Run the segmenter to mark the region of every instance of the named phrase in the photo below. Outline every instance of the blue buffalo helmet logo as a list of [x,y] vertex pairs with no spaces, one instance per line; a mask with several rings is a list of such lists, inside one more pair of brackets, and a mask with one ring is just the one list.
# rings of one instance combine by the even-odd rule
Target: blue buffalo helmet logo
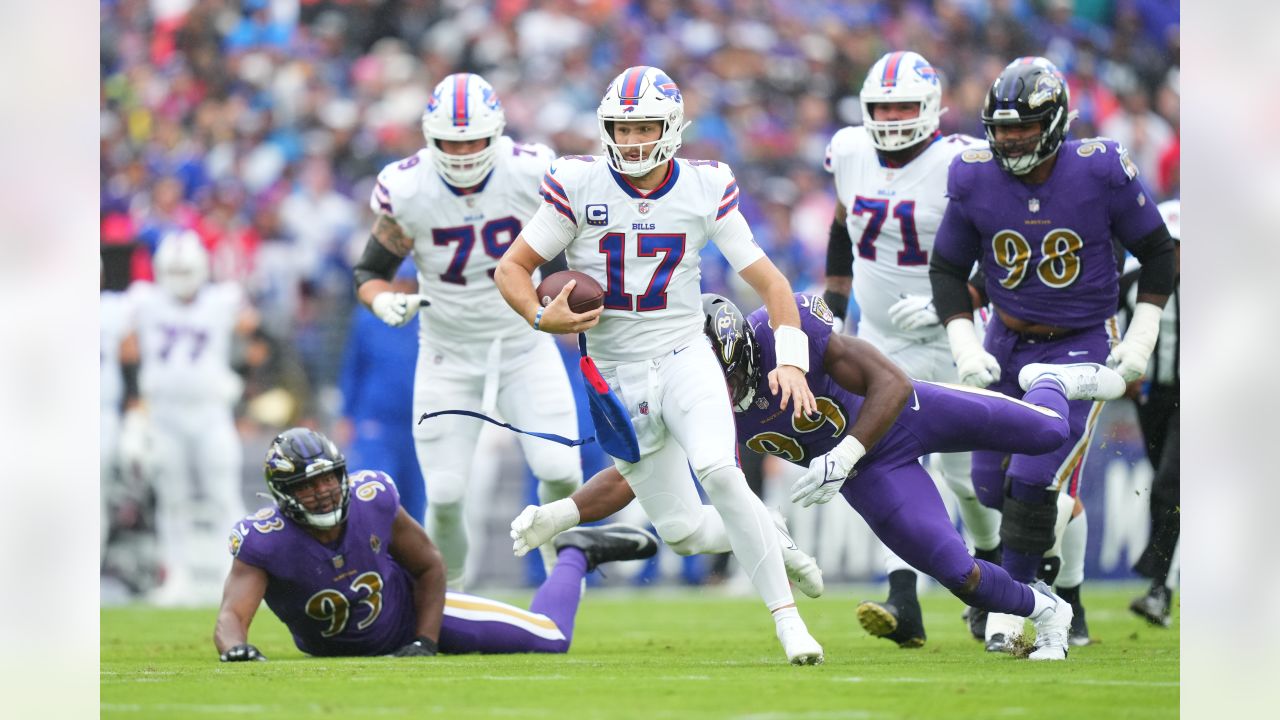
[[939,85],[939,77],[937,71],[926,61],[922,58],[918,58],[913,68],[917,75],[928,82],[935,85]]
[[501,104],[496,93],[491,86],[482,89],[483,102],[492,110],[498,110],[501,106]]
[[654,86],[666,97],[678,103],[682,102],[682,95],[676,83],[664,73],[659,72],[654,75]]
[[441,100],[440,93],[437,91],[432,94],[427,103],[426,110],[428,113],[433,112],[439,107]]

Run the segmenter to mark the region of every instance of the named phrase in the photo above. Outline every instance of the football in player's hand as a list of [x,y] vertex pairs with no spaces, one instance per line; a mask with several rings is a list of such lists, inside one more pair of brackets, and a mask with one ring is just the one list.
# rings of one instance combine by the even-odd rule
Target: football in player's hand
[[581,272],[570,270],[564,270],[550,275],[542,280],[536,290],[539,301],[543,306],[549,305],[571,279],[578,281],[567,298],[570,309],[576,313],[583,313],[603,306],[604,290],[594,278]]

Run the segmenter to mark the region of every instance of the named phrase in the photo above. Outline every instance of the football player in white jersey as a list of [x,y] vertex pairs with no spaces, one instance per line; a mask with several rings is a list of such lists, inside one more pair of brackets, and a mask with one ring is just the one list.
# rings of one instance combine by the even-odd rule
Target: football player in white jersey
[[146,411],[154,454],[157,536],[166,577],[151,599],[161,605],[199,604],[216,601],[226,567],[208,565],[221,545],[222,528],[245,513],[242,494],[242,446],[234,420],[234,409],[244,385],[232,367],[233,336],[250,334],[258,322],[238,283],[209,283],[209,255],[195,232],[183,231],[163,238],[154,257],[156,283],[136,282],[128,290],[133,335],[125,341],[137,343],[139,355],[139,392]]
[[[857,336],[871,343],[914,379],[959,382],[946,335],[933,310],[928,261],[946,204],[947,171],[952,159],[980,142],[965,135],[942,136],[939,130],[942,96],[938,72],[916,52],[892,52],[876,61],[860,90],[864,124],[838,130],[828,148],[824,167],[834,176],[838,202],[828,247],[826,288],[828,305],[843,317],[851,287],[861,313]],[[903,647],[920,647],[926,638],[916,594],[917,572],[885,548],[886,564],[891,592],[886,603],[864,602],[858,607],[858,619],[869,633],[896,641]],[[969,452],[932,456],[941,475],[960,501],[958,506],[979,558],[998,563],[999,512],[981,505],[972,487]]]
[[[591,355],[631,416],[639,444],[639,461],[614,460],[662,538],[683,553],[699,552],[706,543],[703,505],[687,473],[690,466],[721,516],[734,553],[775,618],[777,634],[791,663],[816,665],[824,657],[798,614],[784,569],[777,532],[763,503],[749,489],[736,460],[735,425],[723,375],[703,330],[699,252],[713,240],[737,272],[760,294],[776,322],[778,369],[769,380],[787,412],[813,414],[816,404],[805,380],[810,358],[789,283],[757,245],[738,208],[739,190],[731,169],[719,162],[674,159],[685,125],[681,90],[661,69],[642,66],[625,69],[610,85],[597,111],[605,156],[566,156],[553,163],[542,181],[544,204],[498,264],[497,283],[508,303],[530,326],[548,333],[586,332]],[[571,283],[544,309],[536,296],[531,273],[563,250],[571,267],[595,278],[605,290],[604,307],[584,313],[572,313],[567,303]],[[750,404],[751,396],[733,400]]]
[[[370,204],[378,216],[369,241],[354,271],[358,298],[389,326],[407,325],[422,306],[414,398],[414,418],[433,411],[457,409],[499,414],[514,425],[571,436],[577,433],[576,411],[566,369],[552,337],[536,332],[509,311],[492,280],[497,262],[541,204],[538,184],[555,154],[545,145],[516,143],[504,134],[505,115],[497,95],[488,82],[476,74],[462,73],[446,76],[435,88],[422,119],[427,148],[380,171]],[[482,421],[470,417],[444,416],[414,426],[414,438],[427,493],[426,528],[444,554],[450,589],[463,590],[468,544],[464,502]],[[578,450],[521,435],[523,453],[538,481],[538,497],[544,503],[568,497],[582,482]],[[393,291],[389,282],[404,257],[412,253],[421,288],[430,301]],[[548,571],[555,560],[553,551],[542,556]]]

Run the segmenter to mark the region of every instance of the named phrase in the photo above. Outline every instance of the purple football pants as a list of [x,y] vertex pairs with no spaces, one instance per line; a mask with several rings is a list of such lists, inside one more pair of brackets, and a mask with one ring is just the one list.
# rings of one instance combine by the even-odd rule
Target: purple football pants
[[[878,537],[907,563],[933,577],[968,604],[988,611],[1027,616],[1034,605],[1032,591],[1024,584],[1014,581],[1004,569],[972,558],[947,513],[936,486],[917,460],[929,453],[982,450],[991,452],[1040,454],[1055,450],[1067,439],[1067,400],[1057,385],[1040,385],[1020,401],[988,391],[914,380],[915,393],[892,428],[856,467],[856,473],[845,482],[841,491],[847,501],[863,517]],[[977,588],[967,593],[961,592],[976,563],[981,571]]]

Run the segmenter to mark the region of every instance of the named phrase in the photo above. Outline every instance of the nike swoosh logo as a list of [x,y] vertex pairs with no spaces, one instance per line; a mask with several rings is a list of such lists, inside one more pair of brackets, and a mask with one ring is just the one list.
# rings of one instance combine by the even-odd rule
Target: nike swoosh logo
[[785,540],[786,542],[785,549],[798,550],[798,547],[794,541],[789,535],[788,533],[781,528],[776,528]]
[[920,404],[918,395],[913,387],[913,392],[914,404],[911,409],[914,411],[918,411],[920,408]]
[[548,174],[554,175],[556,172],[556,168],[553,164],[552,166],[550,166],[548,170]]
[[1081,350],[1079,351],[1068,351],[1067,354],[1068,356],[1075,357],[1088,354],[1089,350]]
[[683,351],[689,347],[688,345],[687,345],[673,351],[672,352],[673,355],[678,354]]
[[643,538],[637,538],[635,535],[627,533],[607,532],[604,535],[615,538],[634,543],[637,548],[641,548],[646,544],[646,540]]

